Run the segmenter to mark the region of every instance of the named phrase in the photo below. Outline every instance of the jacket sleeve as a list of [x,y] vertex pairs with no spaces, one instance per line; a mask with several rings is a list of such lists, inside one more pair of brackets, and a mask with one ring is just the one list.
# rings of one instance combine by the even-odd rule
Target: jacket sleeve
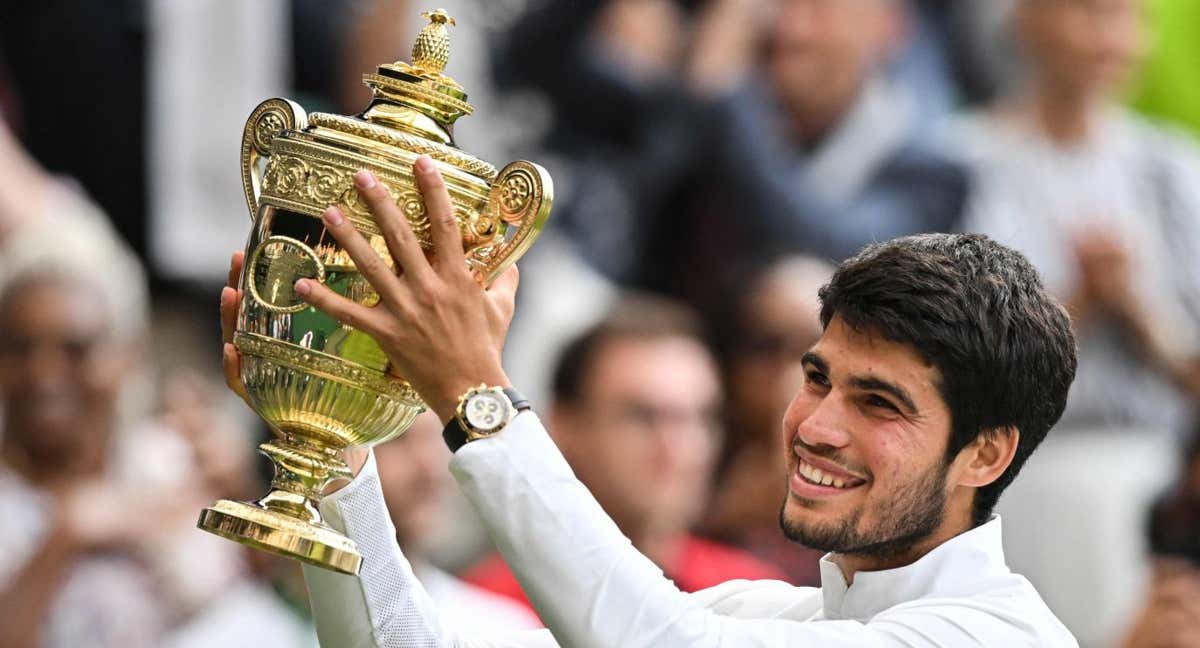
[[417,578],[396,542],[395,530],[385,504],[373,453],[358,475],[349,485],[320,501],[320,509],[328,524],[353,539],[363,557],[360,575],[351,576],[308,565],[303,566],[318,636],[321,646],[344,648],[551,648],[558,646],[547,631],[527,631],[504,637],[475,637],[460,635],[440,622],[436,605]]

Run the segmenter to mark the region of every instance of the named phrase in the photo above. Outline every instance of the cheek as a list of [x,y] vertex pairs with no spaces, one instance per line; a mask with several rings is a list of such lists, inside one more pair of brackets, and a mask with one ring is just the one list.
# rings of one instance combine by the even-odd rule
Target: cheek
[[931,451],[913,439],[914,435],[906,434],[899,424],[890,424],[868,436],[869,441],[860,446],[863,458],[878,484],[888,487],[906,480],[908,474],[914,471],[914,467],[928,465],[932,459],[929,455]]

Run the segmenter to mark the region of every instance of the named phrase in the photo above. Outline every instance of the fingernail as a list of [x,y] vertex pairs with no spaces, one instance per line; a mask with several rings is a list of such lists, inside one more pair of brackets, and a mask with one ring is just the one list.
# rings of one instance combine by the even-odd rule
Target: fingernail
[[340,210],[335,207],[328,207],[323,213],[323,218],[326,224],[330,226],[339,226],[344,220]]
[[296,293],[302,296],[307,296],[311,291],[311,287],[309,281],[306,279],[299,279],[294,285],[294,289]]
[[356,186],[360,189],[364,190],[373,188],[376,184],[376,180],[373,174],[364,169],[355,173],[354,177]]
[[435,166],[433,160],[427,155],[421,155],[416,159],[415,166],[416,170],[421,173],[429,173],[435,170]]
[[233,344],[228,342],[223,344],[223,352],[224,356],[228,357],[232,357],[235,353],[235,349]]

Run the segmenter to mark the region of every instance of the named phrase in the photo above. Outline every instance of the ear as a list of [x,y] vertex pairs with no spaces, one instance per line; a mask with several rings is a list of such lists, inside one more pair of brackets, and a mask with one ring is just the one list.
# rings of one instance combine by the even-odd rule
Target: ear
[[1020,434],[1015,425],[987,430],[961,450],[955,462],[958,475],[957,482],[960,486],[980,488],[989,485],[998,479],[1010,466],[1017,450]]

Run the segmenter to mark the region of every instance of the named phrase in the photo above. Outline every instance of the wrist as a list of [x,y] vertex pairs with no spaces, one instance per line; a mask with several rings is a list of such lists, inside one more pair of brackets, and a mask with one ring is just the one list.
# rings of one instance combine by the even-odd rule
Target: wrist
[[481,384],[491,387],[509,388],[513,385],[502,369],[498,367],[493,370],[481,373],[480,377],[473,379],[457,380],[443,388],[432,398],[426,400],[427,405],[438,417],[443,425],[447,424],[452,419],[456,417],[459,403],[462,398],[467,392]]

